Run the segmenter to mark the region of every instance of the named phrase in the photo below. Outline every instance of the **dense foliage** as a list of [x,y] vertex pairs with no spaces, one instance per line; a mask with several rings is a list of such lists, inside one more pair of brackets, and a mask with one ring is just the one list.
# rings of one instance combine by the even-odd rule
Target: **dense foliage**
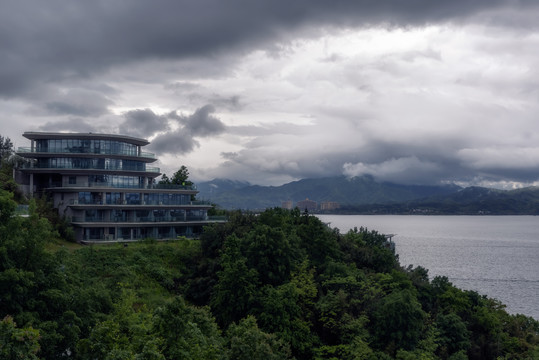
[[176,171],[170,179],[166,174],[162,174],[161,180],[157,183],[159,184],[170,185],[170,184],[174,185],[178,185],[191,186],[193,185],[192,181],[188,180],[189,176],[189,172],[186,166],[182,165],[179,170]]
[[31,202],[29,218],[14,216],[15,203],[11,193],[0,189],[0,359],[376,359],[535,359],[539,357],[539,322],[529,317],[507,314],[500,303],[471,291],[458,290],[442,276],[429,280],[427,270],[420,267],[403,269],[382,235],[362,228],[343,234],[324,225],[318,218],[295,211],[272,209],[258,215],[233,212],[228,223],[206,228],[201,239],[158,243],[151,239],[138,243],[79,247],[75,249],[53,246],[58,235],[47,219],[39,216],[35,204]]

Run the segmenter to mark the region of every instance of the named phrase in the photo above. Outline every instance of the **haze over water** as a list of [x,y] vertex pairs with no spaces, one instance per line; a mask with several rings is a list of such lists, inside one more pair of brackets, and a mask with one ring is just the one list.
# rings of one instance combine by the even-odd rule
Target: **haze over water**
[[447,276],[452,283],[460,288],[477,292],[499,300],[506,305],[509,313],[521,313],[539,320],[539,217],[531,216],[410,216],[388,215],[381,216],[359,215],[319,215],[320,219],[344,233],[353,228],[362,226],[386,234],[395,234],[396,251],[401,265],[406,266],[411,264],[429,269],[429,280],[439,275]]

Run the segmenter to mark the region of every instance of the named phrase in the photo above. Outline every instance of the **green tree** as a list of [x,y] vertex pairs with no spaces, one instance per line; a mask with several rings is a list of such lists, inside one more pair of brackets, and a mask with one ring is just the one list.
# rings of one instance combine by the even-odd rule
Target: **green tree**
[[369,231],[365,228],[361,227],[359,230],[355,228],[342,237],[340,241],[344,254],[344,259],[356,263],[359,268],[366,268],[378,272],[388,272],[397,267],[397,258],[391,249],[385,236],[375,231]]
[[187,304],[182,297],[177,297],[171,302],[155,310],[153,324],[153,332],[164,340],[162,347],[163,353],[167,359],[183,359],[204,360],[219,359],[224,350],[223,345],[224,341],[215,322],[208,308],[197,308]]
[[278,335],[280,339],[289,342],[294,356],[301,359],[307,359],[312,358],[313,350],[319,342],[318,336],[313,330],[313,324],[309,318],[310,312],[304,312],[305,307],[302,307],[302,298],[306,295],[305,288],[298,288],[295,283],[289,282],[275,288],[269,285],[264,286],[258,295],[256,310],[256,317],[258,318],[262,328],[266,331]]
[[259,275],[259,279],[262,284],[270,284],[275,286],[283,283],[289,278],[291,269],[296,262],[299,256],[298,251],[296,247],[299,240],[295,235],[287,236],[281,228],[276,228],[265,225],[257,225],[244,239],[245,254],[247,259],[247,265],[251,268],[256,269]]
[[443,315],[439,315],[436,321],[436,326],[439,332],[438,343],[440,347],[438,352],[442,358],[446,358],[451,355],[462,350],[466,351],[470,348],[469,332],[467,329],[466,325],[459,316],[453,313]]
[[2,161],[6,160],[14,153],[13,144],[9,137],[4,137],[0,135],[0,158]]
[[340,255],[336,234],[323,223],[317,217],[306,214],[301,216],[300,224],[295,227],[296,232],[301,241],[301,246],[307,254],[313,265],[320,269],[332,259],[337,259]]
[[372,323],[376,342],[390,354],[395,354],[397,349],[411,350],[415,348],[421,337],[426,316],[415,296],[409,289],[394,292],[383,298],[381,303],[374,313]]
[[24,360],[39,360],[37,354],[40,349],[39,342],[39,331],[31,327],[23,328],[18,328],[12,317],[6,316],[0,323],[0,359],[13,360],[19,359]]
[[88,338],[80,340],[77,347],[78,355],[81,359],[103,359],[107,360],[120,359],[140,359],[165,360],[164,356],[159,349],[164,343],[163,337],[153,333],[152,324],[152,314],[143,306],[138,305],[133,291],[123,287],[121,297],[114,307],[114,311],[104,320],[96,324],[92,329]]
[[165,174],[163,174],[160,181],[159,180],[159,184],[165,184],[182,185],[188,187],[192,186],[193,184],[189,179],[189,172],[186,166],[182,165],[179,170],[178,170],[173,174],[171,178],[170,178]]
[[163,175],[162,175],[160,180],[159,180],[158,184],[171,184],[170,180],[166,174],[164,172]]
[[240,247],[240,241],[237,236],[231,235],[226,240],[221,261],[222,270],[218,272],[218,282],[214,288],[210,303],[213,311],[222,325],[228,324],[232,322],[236,322],[247,315],[252,303],[257,290],[258,282],[259,284],[257,271],[247,266],[247,259],[241,254]]
[[259,329],[255,316],[250,315],[246,318],[241,320],[238,324],[232,323],[227,331],[226,335],[227,339],[228,355],[229,359],[242,360],[273,360],[287,359],[291,358],[291,354],[289,346],[277,338],[275,335],[266,333]]

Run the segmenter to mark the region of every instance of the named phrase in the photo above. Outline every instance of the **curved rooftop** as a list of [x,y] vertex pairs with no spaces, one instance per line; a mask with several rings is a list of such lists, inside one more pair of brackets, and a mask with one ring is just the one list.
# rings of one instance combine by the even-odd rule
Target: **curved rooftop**
[[140,138],[123,135],[112,134],[92,133],[73,133],[51,132],[26,132],[22,134],[26,138],[31,140],[48,139],[92,139],[109,140],[120,141],[140,146],[144,146],[150,144],[148,140]]

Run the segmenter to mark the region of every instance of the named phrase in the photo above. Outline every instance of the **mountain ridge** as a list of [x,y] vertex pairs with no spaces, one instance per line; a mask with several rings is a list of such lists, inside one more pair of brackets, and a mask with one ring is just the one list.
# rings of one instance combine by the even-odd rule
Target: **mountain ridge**
[[283,201],[291,201],[294,207],[298,201],[309,199],[320,203],[326,201],[337,202],[341,207],[330,212],[345,214],[413,214],[436,215],[539,215],[539,187],[533,186],[524,188],[509,190],[472,186],[464,188],[454,185],[435,186],[423,185],[407,185],[376,181],[371,175],[350,178],[343,176],[303,179],[277,186],[269,186],[253,185],[247,182],[223,179],[216,179],[198,184],[199,198],[210,201],[225,209],[258,210],[281,206]]
[[384,204],[397,203],[438,195],[449,194],[457,191],[462,188],[455,185],[432,186],[428,185],[406,185],[387,182],[378,182],[371,176],[366,175],[359,177],[349,177],[341,176],[303,179],[277,186],[247,185],[247,182],[240,182],[222,179],[216,179],[198,184],[199,197],[208,200],[226,209],[260,209],[281,206],[281,202],[291,200],[294,204],[298,201],[308,199],[318,202],[331,201],[344,205]]

